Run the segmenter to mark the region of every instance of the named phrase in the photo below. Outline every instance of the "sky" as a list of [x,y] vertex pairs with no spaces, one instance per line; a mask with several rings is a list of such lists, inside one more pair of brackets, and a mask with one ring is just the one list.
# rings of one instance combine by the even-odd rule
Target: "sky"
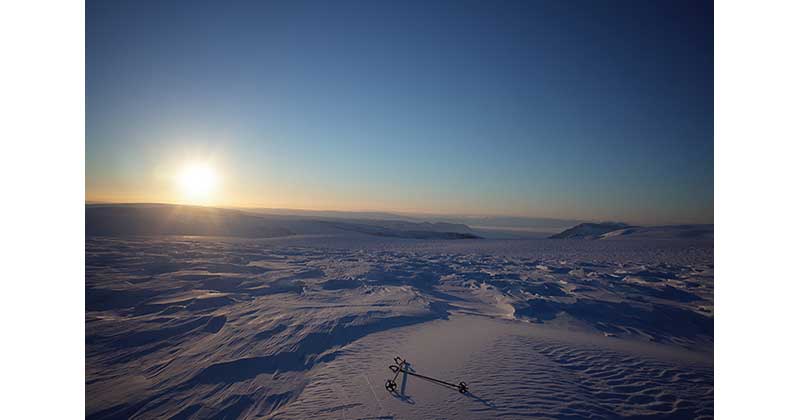
[[181,203],[226,206],[548,217],[654,224],[713,223],[713,6],[711,1],[215,1],[88,1],[86,7],[86,197],[88,201]]

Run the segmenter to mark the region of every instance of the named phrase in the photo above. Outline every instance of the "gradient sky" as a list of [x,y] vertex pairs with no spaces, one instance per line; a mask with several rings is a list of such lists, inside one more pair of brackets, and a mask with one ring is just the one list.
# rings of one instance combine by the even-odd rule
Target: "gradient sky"
[[86,1],[86,200],[133,202],[182,202],[173,179],[180,166],[197,161],[211,162],[221,177],[211,205],[536,216],[653,223],[713,222],[713,10],[711,1],[445,1],[423,2],[397,1],[255,1],[249,2]]

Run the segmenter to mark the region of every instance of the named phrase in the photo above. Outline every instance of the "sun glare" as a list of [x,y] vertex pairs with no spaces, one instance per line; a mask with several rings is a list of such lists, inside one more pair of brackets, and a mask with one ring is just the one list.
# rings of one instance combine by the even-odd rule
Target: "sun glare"
[[193,163],[185,166],[178,175],[177,182],[186,199],[193,201],[204,201],[210,198],[218,183],[218,177],[216,172],[213,167],[207,164]]

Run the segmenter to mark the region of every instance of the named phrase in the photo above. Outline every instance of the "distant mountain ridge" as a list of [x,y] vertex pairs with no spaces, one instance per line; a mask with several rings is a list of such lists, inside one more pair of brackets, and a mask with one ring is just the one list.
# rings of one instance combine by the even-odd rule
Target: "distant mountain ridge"
[[542,237],[558,232],[582,222],[584,220],[570,219],[561,219],[541,217],[501,216],[476,216],[452,214],[453,215],[400,212],[352,211],[332,211],[314,210],[236,207],[232,209],[240,210],[248,213],[260,215],[271,215],[309,217],[332,219],[397,221],[414,222],[446,223],[469,226],[473,228],[493,229],[513,231],[515,230],[543,232]]
[[582,223],[549,237],[552,239],[596,239],[606,233],[626,228],[633,227],[624,223],[614,222],[604,222],[600,223]]
[[346,233],[385,237],[424,239],[476,239],[480,237],[464,224],[417,222],[395,220],[326,218],[321,217],[258,214],[232,209],[164,204],[88,204],[85,208],[85,232],[87,236],[148,236],[171,235],[264,238],[298,235],[340,234]]
[[645,239],[681,239],[714,240],[714,224],[653,226],[633,226],[616,222],[604,222],[602,223],[582,223],[555,235],[550,236],[550,239],[577,239],[600,240]]
[[605,233],[599,239],[607,240],[620,239],[683,239],[714,240],[714,224],[700,224],[698,225],[676,225],[660,226],[638,227],[634,226]]

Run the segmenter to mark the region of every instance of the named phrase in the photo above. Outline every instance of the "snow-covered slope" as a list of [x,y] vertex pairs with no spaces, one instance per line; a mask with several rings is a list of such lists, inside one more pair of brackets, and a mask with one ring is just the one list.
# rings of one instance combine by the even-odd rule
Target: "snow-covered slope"
[[615,239],[676,239],[699,240],[714,240],[714,226],[710,224],[694,225],[640,226],[630,226],[623,223],[610,223],[584,223],[549,237],[553,239],[596,239],[600,240]]
[[605,222],[603,223],[582,223],[571,228],[567,229],[560,233],[550,236],[551,239],[595,239],[606,233],[629,227],[629,226],[623,223],[609,222]]
[[706,224],[708,225],[676,225],[662,226],[640,227],[631,227],[617,230],[600,235],[599,239],[683,239],[714,240],[714,225]]

